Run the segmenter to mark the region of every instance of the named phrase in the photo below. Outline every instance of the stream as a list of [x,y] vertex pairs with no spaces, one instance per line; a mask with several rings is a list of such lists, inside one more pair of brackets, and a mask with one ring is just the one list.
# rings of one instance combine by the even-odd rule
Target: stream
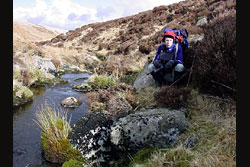
[[[90,75],[85,73],[83,74],[65,74],[61,76],[61,79],[69,81],[68,83],[62,84],[58,84],[55,86],[49,86],[47,85],[32,89],[34,96],[33,100],[23,106],[19,107],[13,109],[13,167],[56,167],[56,164],[48,163],[42,156],[42,152],[40,144],[40,138],[41,128],[33,121],[36,119],[35,114],[39,109],[47,103],[50,107],[55,109],[58,111],[66,110],[68,114],[68,120],[71,116],[71,121],[70,123],[71,127],[83,116],[84,116],[88,113],[87,104],[87,100],[83,92],[78,92],[72,89],[74,85],[83,83],[87,83],[87,80],[74,80],[80,78],[86,78]],[[59,102],[70,96],[76,97],[81,100],[82,104],[75,108],[63,108]]]

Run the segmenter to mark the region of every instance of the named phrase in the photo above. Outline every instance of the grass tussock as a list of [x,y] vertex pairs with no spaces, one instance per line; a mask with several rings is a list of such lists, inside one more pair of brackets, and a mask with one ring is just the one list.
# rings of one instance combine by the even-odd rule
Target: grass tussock
[[97,89],[102,89],[114,86],[118,84],[118,78],[115,77],[111,75],[110,76],[107,74],[103,74],[99,75],[95,74],[88,78],[88,84],[92,87],[90,88]]
[[63,111],[57,111],[49,106],[48,105],[44,105],[35,113],[36,119],[37,120],[34,120],[41,129],[44,136],[45,137],[52,143],[55,143],[62,139],[67,139],[68,135],[71,130],[70,123],[70,118],[68,122],[67,117],[67,112]]
[[83,162],[85,162],[85,161],[82,157],[80,152],[77,150],[73,149],[68,139],[68,134],[69,134],[71,130],[70,123],[71,118],[70,117],[68,121],[67,114],[67,112],[59,110],[57,111],[46,104],[40,108],[35,114],[36,120],[34,120],[41,129],[41,145],[44,155],[44,156],[48,161],[61,164],[66,161],[73,159]]

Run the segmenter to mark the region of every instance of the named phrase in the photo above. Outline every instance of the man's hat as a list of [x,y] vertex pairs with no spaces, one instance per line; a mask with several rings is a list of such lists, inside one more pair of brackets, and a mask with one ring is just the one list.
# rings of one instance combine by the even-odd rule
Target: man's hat
[[164,33],[164,37],[169,37],[175,39],[176,36],[174,32],[172,31],[167,31]]

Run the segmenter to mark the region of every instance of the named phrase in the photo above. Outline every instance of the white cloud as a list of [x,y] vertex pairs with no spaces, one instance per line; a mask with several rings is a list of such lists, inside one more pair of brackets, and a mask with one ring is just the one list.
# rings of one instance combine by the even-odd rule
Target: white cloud
[[170,4],[171,3],[178,2],[181,0],[119,0],[109,1],[103,6],[89,7],[81,5],[78,3],[72,1],[74,0],[53,0],[49,1],[41,0],[36,0],[35,4],[32,8],[28,8],[18,7],[13,9],[13,13],[14,19],[19,20],[25,21],[37,24],[45,25],[68,30],[77,28],[89,23],[105,21],[122,17],[131,15],[136,14],[143,11],[152,9],[157,6]]
[[[71,1],[72,0],[52,0],[50,4],[47,3],[43,0],[36,0],[35,5],[31,8],[23,8],[19,7],[14,9],[13,12],[14,19],[19,20],[30,22],[37,24],[52,26],[59,28],[68,29],[74,29],[78,27],[80,27],[84,24],[89,23],[89,21],[93,20],[94,22],[97,18],[95,16],[97,11],[95,9],[91,9],[80,5]],[[83,14],[88,15],[88,19],[86,20],[81,20],[79,19]],[[75,20],[71,20],[70,21],[69,16],[73,14],[77,17],[76,18]]]

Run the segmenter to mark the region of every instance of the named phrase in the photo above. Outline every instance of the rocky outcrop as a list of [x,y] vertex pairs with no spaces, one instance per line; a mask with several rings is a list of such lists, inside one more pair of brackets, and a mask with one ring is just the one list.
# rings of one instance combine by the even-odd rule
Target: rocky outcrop
[[129,153],[133,153],[143,148],[151,148],[158,147],[163,148],[175,146],[178,136],[188,128],[188,125],[185,117],[186,109],[174,110],[170,110],[166,108],[157,108],[155,109],[141,110],[121,118],[117,121],[112,119],[112,115],[105,111],[97,111],[90,114],[78,121],[74,126],[71,133],[69,135],[69,139],[73,147],[80,151],[85,158],[89,158],[95,162],[99,162],[104,163],[110,160],[125,156]]
[[57,74],[57,70],[55,66],[50,59],[43,58],[35,55],[31,57],[33,57],[32,65],[34,66],[34,67],[47,73],[51,73],[51,74],[55,75]]

